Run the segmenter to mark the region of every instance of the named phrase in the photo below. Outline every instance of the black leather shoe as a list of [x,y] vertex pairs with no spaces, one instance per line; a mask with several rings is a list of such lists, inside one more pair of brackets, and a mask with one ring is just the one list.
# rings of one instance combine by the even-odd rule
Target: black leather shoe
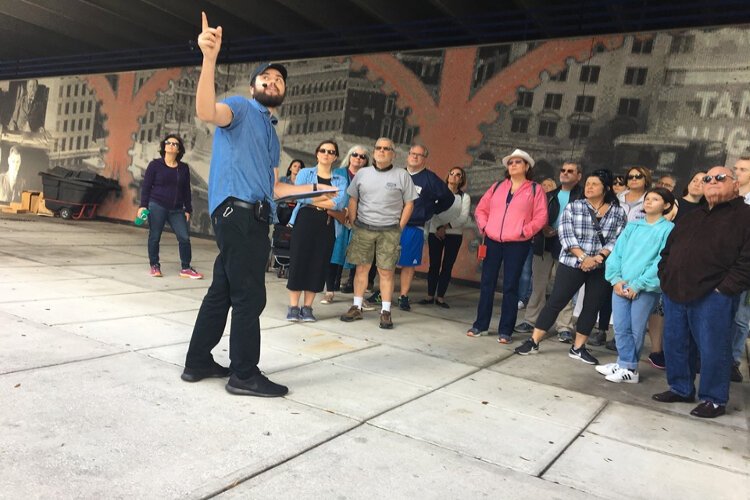
[[434,298],[426,298],[419,301],[418,300],[418,304],[423,305],[427,305],[434,304],[435,302]]
[[209,368],[191,368],[185,367],[181,377],[182,380],[188,382],[197,382],[206,378],[221,378],[228,377],[231,373],[229,369],[222,366],[214,362],[213,366]]
[[701,418],[715,418],[723,415],[726,413],[726,409],[725,405],[716,405],[712,402],[704,401],[693,409],[690,413],[692,415]]
[[265,375],[259,373],[247,379],[240,379],[233,373],[225,387],[228,392],[237,395],[245,395],[263,397],[280,397],[288,394],[288,387],[271,382]]
[[668,403],[682,402],[691,403],[695,401],[695,392],[691,393],[689,396],[685,397],[673,392],[670,390],[664,392],[655,394],[651,398],[659,402]]
[[437,306],[445,309],[449,309],[451,307],[445,302],[436,300],[435,303]]

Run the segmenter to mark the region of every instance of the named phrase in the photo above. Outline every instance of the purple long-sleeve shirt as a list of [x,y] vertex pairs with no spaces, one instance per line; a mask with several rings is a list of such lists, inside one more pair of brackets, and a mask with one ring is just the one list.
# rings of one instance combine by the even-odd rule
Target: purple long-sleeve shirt
[[148,207],[149,202],[153,201],[167,209],[173,210],[178,209],[192,214],[190,171],[188,165],[183,162],[178,162],[178,166],[174,168],[167,166],[163,158],[157,158],[150,162],[145,172],[141,188],[141,194],[140,207]]

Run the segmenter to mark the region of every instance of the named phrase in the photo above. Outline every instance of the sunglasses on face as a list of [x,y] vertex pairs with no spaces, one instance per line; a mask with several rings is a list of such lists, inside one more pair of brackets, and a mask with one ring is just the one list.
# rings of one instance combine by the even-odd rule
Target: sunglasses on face
[[645,177],[644,175],[639,173],[640,174],[635,174],[629,175],[627,176],[627,180],[640,180],[644,178]]
[[179,147],[179,142],[167,141],[163,144],[165,144],[165,146],[172,146]]
[[349,155],[353,158],[360,158],[364,160],[367,160],[367,155],[354,152]]
[[613,184],[617,186],[624,186],[625,184],[625,182],[621,180],[615,180]]
[[520,159],[510,159],[512,160],[508,160],[507,164],[509,165],[518,164],[524,164],[525,162],[524,160]]
[[326,154],[326,153],[330,155],[335,155],[337,154],[336,150],[327,149],[323,148],[319,148],[317,152],[321,154]]
[[573,169],[565,169],[561,168],[560,171],[560,173],[569,174],[575,174],[577,170]]
[[393,151],[393,149],[392,147],[384,146],[375,146],[375,148],[373,148],[377,151],[384,151],[388,152]]
[[728,174],[718,174],[714,176],[708,175],[707,175],[702,178],[703,184],[707,184],[711,183],[712,180],[716,180],[718,182],[723,182],[727,180],[727,179],[731,179],[734,180],[734,178]]
[[462,173],[460,172],[450,172],[449,175],[453,176],[457,176],[462,177]]

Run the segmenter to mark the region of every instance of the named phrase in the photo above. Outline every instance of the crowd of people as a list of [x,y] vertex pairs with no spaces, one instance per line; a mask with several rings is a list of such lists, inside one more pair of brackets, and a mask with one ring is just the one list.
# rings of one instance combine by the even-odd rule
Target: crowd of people
[[[564,161],[555,187],[534,182],[534,158],[518,148],[503,159],[505,178],[491,185],[475,207],[474,218],[480,236],[481,280],[475,320],[465,335],[478,338],[489,331],[499,274],[502,268],[502,299],[497,334],[500,344],[511,344],[514,333],[532,333],[514,352],[520,355],[538,354],[542,341],[554,326],[559,342],[570,343],[569,357],[591,365],[611,383],[637,383],[645,334],[650,336],[651,351],[647,359],[655,368],[666,369],[670,390],[653,396],[658,402],[694,401],[693,379],[700,366],[702,375],[698,396],[702,401],[692,415],[711,418],[725,413],[729,382],[743,380],[739,367],[750,318],[746,289],[750,287],[750,237],[744,221],[750,216],[750,191],[750,157],[742,157],[732,170],[720,167],[694,173],[679,200],[673,193],[678,180],[669,174],[654,180],[651,169],[634,165],[622,176],[601,168],[585,175],[579,162]],[[443,181],[425,167],[429,149],[420,144],[411,146],[405,169],[394,167],[395,147],[388,138],[377,140],[371,166],[364,146],[354,145],[347,155],[355,154],[356,166],[351,168],[351,158],[345,159],[335,199],[311,199],[303,207],[319,203],[320,221],[314,236],[295,226],[292,236],[325,249],[325,255],[316,255],[311,246],[297,258],[314,284],[305,289],[304,305],[299,309],[297,286],[289,279],[290,299],[288,321],[315,321],[312,309],[314,294],[323,290],[328,268],[327,293],[321,303],[329,305],[340,288],[342,268],[350,268],[354,295],[351,307],[340,319],[349,322],[363,319],[368,302],[364,297],[372,265],[380,275],[380,290],[369,299],[381,302],[380,328],[394,328],[390,311],[395,287],[394,269],[401,268],[398,307],[406,312],[412,309],[408,295],[416,266],[420,265],[426,233],[429,259],[427,295],[417,303],[449,308],[445,296],[464,233],[471,220],[469,196],[464,192],[467,177],[463,168],[453,167]],[[333,171],[327,166],[337,158],[338,146],[331,140],[318,146],[319,163],[308,177],[297,177],[297,184],[326,183]],[[601,365],[586,345],[605,345],[618,353],[616,362]],[[530,268],[527,302],[520,296],[527,261]],[[708,338],[707,326],[723,331],[723,345]],[[730,234],[714,234],[727,223],[742,229]],[[525,308],[523,321],[517,322],[519,308]],[[615,334],[607,340],[611,319]],[[325,237],[326,245],[311,242]]]
[[[693,175],[680,200],[672,194],[678,180],[668,174],[654,182],[650,169],[635,164],[622,176],[602,168],[585,174],[580,162],[563,162],[557,183],[548,178],[537,184],[532,155],[518,148],[502,159],[506,177],[492,184],[479,201],[473,216],[482,241],[476,256],[483,261],[476,318],[465,335],[478,338],[488,331],[501,267],[503,296],[497,334],[499,343],[511,344],[514,333],[532,333],[514,352],[519,355],[537,354],[549,330],[555,325],[559,342],[570,343],[569,358],[591,365],[611,383],[638,383],[640,356],[647,331],[651,339],[650,363],[666,370],[669,389],[652,397],[662,403],[702,401],[690,414],[710,419],[725,414],[730,381],[743,379],[739,369],[750,318],[750,156],[740,158],[732,170],[719,165]],[[427,168],[428,148],[422,144],[411,145],[404,169],[395,165],[396,151],[393,141],[383,136],[370,151],[365,145],[353,145],[342,159],[337,142],[325,139],[315,148],[316,165],[308,168],[294,160],[282,180],[277,173],[280,151],[273,112],[285,99],[287,72],[282,64],[262,63],[250,77],[251,99],[235,96],[216,102],[214,74],[223,28],[211,28],[204,13],[198,43],[204,57],[196,97],[197,116],[203,121],[217,125],[209,180],[209,208],[219,251],[213,270],[213,280],[200,308],[181,378],[191,383],[210,377],[230,377],[225,389],[233,394],[278,398],[289,390],[268,380],[257,367],[260,353],[260,315],[265,305],[264,267],[269,250],[270,199],[287,196],[300,198],[291,217],[291,260],[288,278],[288,321],[316,321],[313,309],[316,294],[327,290],[321,303],[332,304],[336,292],[347,288],[353,292],[352,306],[339,318],[347,323],[364,319],[364,311],[380,303],[379,328],[391,329],[396,267],[401,267],[398,308],[411,311],[409,295],[416,268],[421,265],[425,236],[429,247],[428,291],[419,304],[449,308],[445,296],[471,213],[465,171],[457,165],[442,179]],[[230,368],[215,363],[210,352],[221,339],[230,307],[233,311],[230,335]],[[586,346],[605,344],[618,352],[617,362],[601,365]],[[179,163],[180,146],[164,143],[166,169]],[[366,290],[373,287],[373,272],[379,276],[379,290],[365,301]],[[611,315],[614,321],[614,338],[606,342]],[[524,321],[517,325],[518,307],[526,307]],[[342,287],[343,270],[349,269],[349,281]],[[694,377],[701,372],[697,393]]]

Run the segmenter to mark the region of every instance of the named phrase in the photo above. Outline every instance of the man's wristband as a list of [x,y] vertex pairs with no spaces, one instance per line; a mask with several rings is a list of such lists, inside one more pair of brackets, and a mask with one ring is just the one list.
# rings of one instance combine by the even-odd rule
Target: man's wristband
[[313,191],[317,191],[318,187],[317,188],[317,183],[313,183]]
[[589,256],[584,253],[577,257],[577,259],[579,263],[583,263],[583,261]]

